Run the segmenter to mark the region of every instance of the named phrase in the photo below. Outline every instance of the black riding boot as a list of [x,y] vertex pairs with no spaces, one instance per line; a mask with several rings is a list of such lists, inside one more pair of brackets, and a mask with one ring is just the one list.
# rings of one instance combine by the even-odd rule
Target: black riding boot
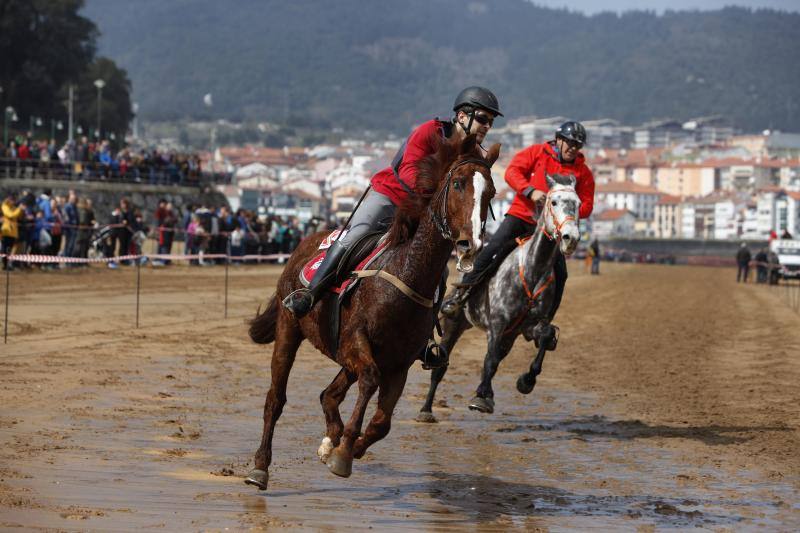
[[307,288],[301,288],[294,291],[283,300],[283,306],[288,310],[293,313],[296,318],[301,318],[308,314],[318,299],[328,288],[335,280],[337,268],[342,258],[348,250],[336,240],[329,249],[324,259]]
[[[430,370],[448,366],[449,354],[441,345],[435,342],[433,331],[432,331],[428,344],[421,352],[417,358],[422,361],[422,367],[426,370]],[[434,322],[432,330],[438,330],[441,336],[442,332],[441,327],[438,321],[438,314],[444,299],[443,295],[447,285],[448,269],[444,270],[438,291],[438,300],[434,304]]]
[[454,319],[458,317],[463,308],[465,303],[469,298],[472,289],[472,285],[458,285],[451,294],[446,297],[442,304],[441,313],[448,318]]

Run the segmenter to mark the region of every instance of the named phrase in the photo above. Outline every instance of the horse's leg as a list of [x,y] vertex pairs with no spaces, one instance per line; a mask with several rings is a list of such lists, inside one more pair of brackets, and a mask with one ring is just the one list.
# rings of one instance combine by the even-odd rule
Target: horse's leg
[[296,352],[303,339],[296,321],[290,319],[282,313],[278,320],[276,333],[275,344],[271,365],[271,385],[266,397],[263,415],[264,424],[261,442],[255,456],[255,467],[246,478],[245,482],[256,486],[262,490],[266,490],[268,482],[268,468],[271,463],[272,455],[272,441],[275,425],[281,414],[286,401],[286,388],[289,374],[295,358]]
[[497,370],[500,363],[507,355],[512,347],[516,337],[516,333],[505,335],[501,333],[497,334],[490,332],[488,350],[484,362],[481,382],[476,391],[476,395],[470,402],[468,406],[470,410],[475,410],[486,413],[493,413],[494,408],[493,391],[491,382]]
[[357,367],[359,394],[355,404],[353,412],[344,430],[340,443],[332,452],[327,464],[332,473],[344,477],[349,477],[352,471],[353,449],[355,441],[360,435],[366,410],[368,403],[378,387],[380,378],[380,373],[374,361],[370,344],[363,333],[357,332],[344,359],[354,360]]
[[[444,366],[439,368],[434,369],[431,374],[431,381],[425,403],[416,419],[418,422],[433,423],[438,422],[432,413],[432,406],[435,396],[437,388],[447,371],[448,366]],[[461,313],[457,319],[445,319],[444,328],[444,333],[441,344],[448,354],[452,355],[452,350],[463,332],[471,326],[465,316]]]
[[327,388],[320,395],[320,400],[325,417],[327,429],[326,434],[318,450],[318,454],[323,463],[327,462],[333,448],[339,444],[344,427],[339,410],[340,405],[344,399],[349,388],[356,380],[356,375],[348,372],[343,367]]
[[536,378],[541,372],[544,357],[549,345],[544,342],[540,342],[540,346],[538,349],[537,355],[531,364],[528,372],[520,375],[516,385],[518,391],[523,394],[529,394],[534,389],[536,382]]
[[365,430],[363,435],[356,440],[353,449],[353,458],[360,459],[371,445],[385,437],[389,433],[394,409],[405,386],[408,369],[391,375],[382,377],[379,390],[378,403],[375,414]]

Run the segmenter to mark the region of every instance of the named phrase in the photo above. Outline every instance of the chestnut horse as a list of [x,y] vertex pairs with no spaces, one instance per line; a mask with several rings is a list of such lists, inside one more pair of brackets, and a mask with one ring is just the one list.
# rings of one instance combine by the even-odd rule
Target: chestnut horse
[[[391,275],[415,295],[414,300],[381,276],[363,278],[351,297],[342,304],[338,347],[332,347],[333,340],[327,318],[339,304],[336,296],[327,295],[304,317],[298,320],[279,304],[284,297],[300,286],[299,272],[318,250],[325,233],[319,233],[304,240],[289,260],[267,309],[252,320],[249,336],[257,343],[275,343],[271,364],[271,383],[264,406],[262,439],[255,456],[255,467],[244,481],[266,491],[268,483],[268,468],[271,462],[273,432],[286,400],[287,380],[299,346],[306,338],[320,351],[343,368],[320,396],[328,430],[317,453],[334,474],[344,477],[351,475],[353,459],[362,457],[369,446],[388,434],[394,408],[404,388],[408,370],[427,343],[435,318],[434,298],[454,246],[457,254],[459,271],[471,271],[474,256],[482,244],[484,226],[490,201],[495,193],[490,168],[499,155],[500,144],[492,146],[485,157],[481,155],[474,135],[462,141],[455,139],[442,141],[436,154],[422,161],[418,169],[417,190],[398,210],[387,237],[387,250],[369,267]],[[345,427],[338,409],[351,385],[357,381],[359,393],[352,415]],[[378,396],[377,410],[362,435],[361,431],[367,405],[377,390]]]

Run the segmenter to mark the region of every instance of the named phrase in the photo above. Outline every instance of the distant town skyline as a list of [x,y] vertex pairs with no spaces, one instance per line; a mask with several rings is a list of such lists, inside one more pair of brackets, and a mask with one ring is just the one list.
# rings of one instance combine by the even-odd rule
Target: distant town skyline
[[576,11],[591,15],[604,11],[612,11],[619,12],[633,10],[647,10],[662,13],[666,10],[710,10],[721,9],[727,6],[749,7],[754,9],[761,8],[769,8],[794,12],[800,12],[800,2],[796,0],[643,0],[604,0],[600,1],[592,0],[532,0],[532,3],[545,7],[558,8],[566,8],[572,11]]

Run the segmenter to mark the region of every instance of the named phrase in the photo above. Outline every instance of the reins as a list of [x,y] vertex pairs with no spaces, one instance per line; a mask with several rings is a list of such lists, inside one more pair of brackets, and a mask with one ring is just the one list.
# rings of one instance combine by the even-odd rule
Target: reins
[[[454,171],[458,168],[467,164],[478,164],[490,171],[490,166],[485,160],[471,158],[456,162],[446,174],[446,184],[432,200],[429,208],[433,220],[442,237],[446,240],[455,241],[452,231],[447,221],[447,204],[450,186]],[[372,269],[368,270],[359,270],[352,272],[357,279],[376,276],[392,284],[407,297],[416,303],[427,308],[433,308],[434,301],[421,295],[396,276],[381,269]],[[481,230],[483,232],[486,223],[484,219]],[[437,208],[433,209],[435,204]]]
[[559,223],[555,213],[553,209],[550,197],[550,192],[547,193],[546,207],[553,221],[555,228],[554,235],[551,235],[547,232],[546,225],[542,225],[542,233],[550,240],[561,239],[562,236],[561,231],[565,224],[570,221],[577,222],[575,216],[568,215]]
[[[445,240],[455,241],[452,231],[447,221],[447,204],[449,195],[449,191],[454,171],[458,168],[467,164],[477,164],[483,166],[490,172],[491,170],[489,165],[485,160],[474,158],[470,158],[456,162],[449,170],[446,176],[446,184],[437,194],[433,199],[430,205],[431,214],[435,224],[440,233]],[[483,234],[485,228],[486,220],[482,220],[481,233]]]
[[[535,291],[532,291],[528,285],[524,275],[525,265],[523,254],[518,254],[519,258],[518,262],[519,266],[518,271],[519,277],[524,291],[528,299],[526,307],[510,325],[501,333],[504,335],[512,331],[522,323],[534,305],[536,300],[547,288],[555,280],[554,275],[552,272]],[[559,223],[552,205],[550,194],[548,191],[545,208],[552,219],[555,229],[552,235],[547,232],[545,221],[542,219],[541,231],[548,240],[553,241],[561,240],[562,236],[561,230],[568,221],[577,221],[574,216],[568,215]],[[518,247],[522,246],[532,237],[528,237],[523,239],[517,238]]]

